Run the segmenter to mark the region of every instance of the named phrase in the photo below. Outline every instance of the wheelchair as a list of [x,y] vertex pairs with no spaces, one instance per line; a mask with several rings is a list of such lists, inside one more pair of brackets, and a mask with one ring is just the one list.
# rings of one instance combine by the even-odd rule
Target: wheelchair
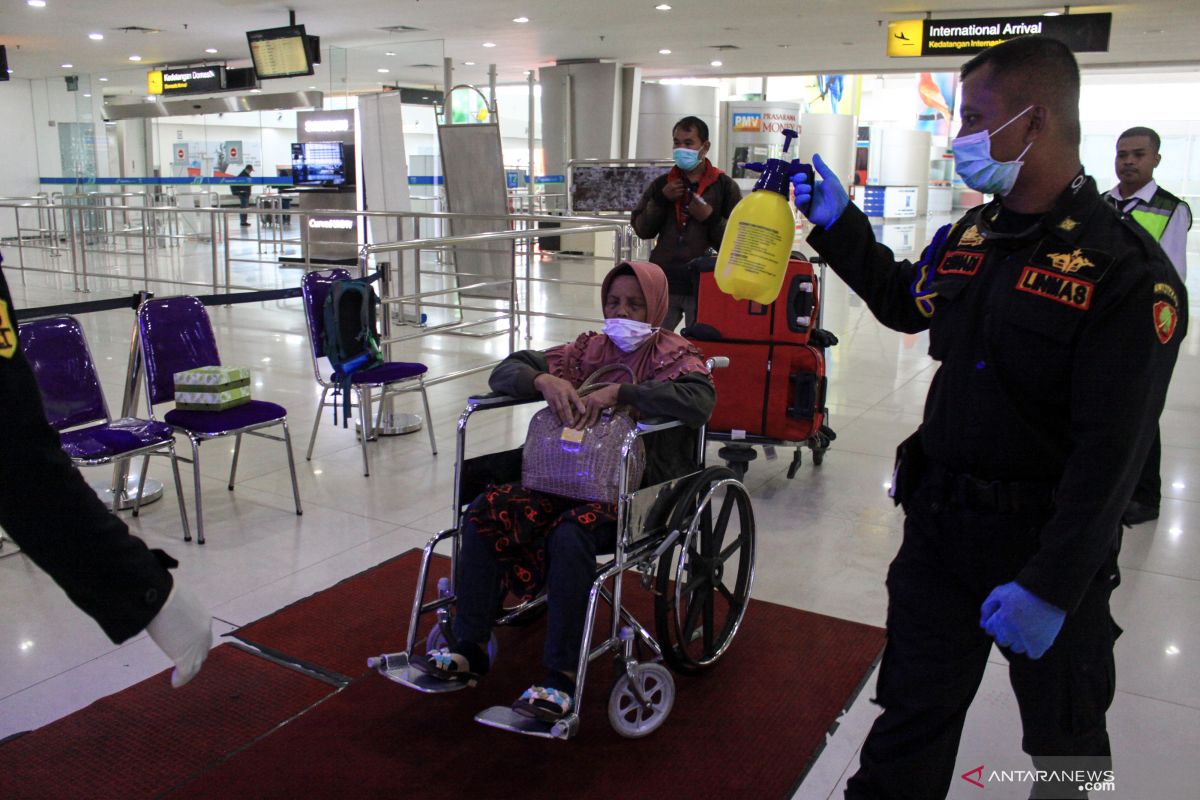
[[[623,445],[615,549],[606,563],[599,563],[589,596],[572,708],[554,723],[524,716],[507,706],[495,706],[478,713],[474,720],[488,726],[542,738],[567,739],[577,735],[589,662],[607,656],[613,658],[615,679],[608,702],[608,719],[618,734],[635,739],[658,729],[670,713],[675,697],[674,673],[697,674],[713,666],[728,649],[744,617],[754,578],[755,528],[749,493],[731,470],[723,466],[704,467],[705,429],[696,430],[696,472],[651,486],[629,488],[627,464],[636,439],[683,425],[674,419],[646,419],[628,434]],[[520,481],[522,448],[466,458],[467,426],[475,414],[543,400],[488,396],[470,398],[458,421],[454,490],[455,527],[434,534],[423,549],[405,650],[368,659],[368,666],[395,682],[425,693],[456,691],[468,685],[434,678],[411,662],[414,657],[452,641],[451,618],[464,510],[487,484]],[[653,593],[656,637],[622,605],[623,574],[633,572],[642,588]],[[545,594],[512,608],[499,605],[497,626],[525,624],[545,610]],[[437,598],[426,599],[426,587],[436,547],[449,543],[451,576],[438,581]],[[432,613],[437,619],[424,637],[419,637],[423,618]],[[494,631],[486,651],[494,666],[498,649]],[[598,619],[601,600],[611,610],[605,628]],[[711,359],[710,367],[726,365],[727,359]]]

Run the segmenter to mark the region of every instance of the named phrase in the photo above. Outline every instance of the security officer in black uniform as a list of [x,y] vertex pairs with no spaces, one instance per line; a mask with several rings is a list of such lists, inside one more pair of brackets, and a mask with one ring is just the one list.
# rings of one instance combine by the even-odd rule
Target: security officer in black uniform
[[0,526],[35,564],[49,574],[79,608],[94,618],[114,643],[121,643],[145,629],[160,648],[176,663],[171,682],[180,687],[198,672],[212,643],[211,616],[197,598],[167,571],[179,564],[162,550],[151,550],[105,507],[61,448],[58,434],[47,422],[34,376],[21,350],[10,292],[0,269]]
[[1138,225],[1120,219],[1082,170],[1079,155],[1079,69],[1067,46],[1046,37],[1025,37],[991,47],[963,66],[962,128],[954,144],[958,172],[968,185],[996,198],[938,232],[917,263],[897,262],[889,249],[876,242],[866,216],[850,205],[838,178],[816,157],[822,181],[813,188],[796,179],[797,203],[815,225],[808,240],[887,326],[905,332],[929,331],[930,355],[940,364],[927,398],[922,426],[900,448],[893,493],[906,512],[904,540],[888,574],[888,640],[878,678],[877,701],[883,708],[863,747],[859,770],[847,783],[846,798],[944,797],[949,789],[965,715],[982,678],[993,639],[1007,658],[1024,729],[1023,748],[1044,773],[1032,797],[1086,797],[1071,770],[1090,769],[1103,782],[1112,763],[1104,716],[1114,694],[1113,643],[1120,631],[1109,614],[1109,597],[1116,584],[1120,521],[1155,431],[1178,350],[1186,331],[1187,292],[1162,251]]

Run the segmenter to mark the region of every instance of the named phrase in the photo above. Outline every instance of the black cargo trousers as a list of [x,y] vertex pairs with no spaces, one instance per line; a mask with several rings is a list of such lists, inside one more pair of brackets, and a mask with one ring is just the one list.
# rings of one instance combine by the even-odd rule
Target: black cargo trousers
[[[909,472],[902,496],[906,517],[902,545],[888,572],[888,640],[880,667],[875,702],[883,708],[863,748],[859,771],[847,782],[846,798],[944,798],[956,776],[979,765],[955,765],[966,714],[982,679],[993,640],[980,626],[981,605],[993,588],[1013,580],[1038,546],[1038,531],[1051,514],[1049,489],[1026,484],[987,484],[928,465]],[[1111,755],[1105,717],[1116,687],[1112,645],[1121,632],[1109,613],[1109,597],[1119,581],[1115,552],[1097,574],[1077,608],[1068,615],[1053,646],[1037,661],[1002,647],[1022,718],[1024,751],[1032,756],[1034,768],[1052,772],[1072,769],[1111,770]],[[1087,797],[1073,780],[1069,785],[1044,782],[1034,784],[1032,797]],[[991,765],[1010,770],[1029,769],[1028,764]]]

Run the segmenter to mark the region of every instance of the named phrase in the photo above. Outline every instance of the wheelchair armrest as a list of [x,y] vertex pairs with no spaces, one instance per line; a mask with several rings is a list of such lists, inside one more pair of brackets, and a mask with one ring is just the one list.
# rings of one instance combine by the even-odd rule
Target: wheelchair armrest
[[639,435],[643,435],[673,428],[681,427],[685,424],[679,420],[672,417],[654,417],[644,419],[638,422],[636,429]]
[[521,398],[495,393],[469,396],[467,401],[468,409],[477,410],[501,408],[537,402],[544,402],[543,398],[539,396],[525,398]]

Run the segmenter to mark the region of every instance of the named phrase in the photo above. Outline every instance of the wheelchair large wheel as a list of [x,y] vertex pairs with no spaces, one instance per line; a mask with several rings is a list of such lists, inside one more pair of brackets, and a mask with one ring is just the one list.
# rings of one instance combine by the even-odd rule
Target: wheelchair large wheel
[[[660,727],[672,709],[675,696],[674,680],[669,670],[658,663],[638,664],[636,678],[624,670],[613,685],[608,705],[608,714],[611,725],[619,734],[628,738],[638,738],[648,735]],[[646,700],[645,704],[639,699],[639,695]]]
[[680,539],[661,556],[657,572],[655,606],[656,629],[665,660],[676,671],[692,675],[715,663],[727,649],[744,616],[752,586],[755,548],[753,515],[748,492],[727,467],[710,467],[697,475],[681,495],[671,513],[668,530],[680,530]]

